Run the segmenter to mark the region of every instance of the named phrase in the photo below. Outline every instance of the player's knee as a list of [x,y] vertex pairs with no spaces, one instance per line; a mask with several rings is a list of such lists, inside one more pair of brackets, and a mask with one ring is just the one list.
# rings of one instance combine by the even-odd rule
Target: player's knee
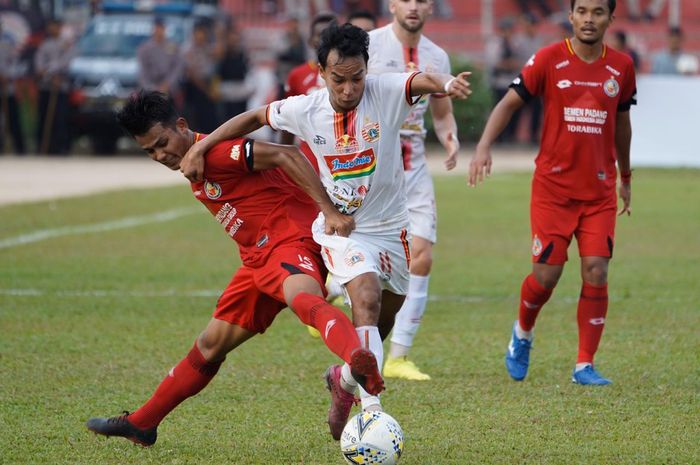
[[411,274],[422,276],[426,276],[429,275],[432,267],[433,258],[432,257],[432,251],[429,249],[424,249],[413,254],[411,258],[411,263],[410,270]]
[[607,284],[607,276],[608,272],[606,264],[597,263],[595,264],[591,264],[587,266],[583,269],[582,277],[584,281],[593,285],[601,286]]
[[204,358],[209,361],[214,361],[223,360],[231,349],[231,347],[227,335],[220,332],[210,330],[210,328],[206,328],[198,337],[197,344]]
[[[351,296],[353,314],[358,325],[375,324],[379,317],[381,306],[381,293],[373,289],[362,289]],[[366,321],[359,321],[361,320],[368,320]]]
[[549,268],[544,269],[535,269],[534,274],[537,281],[540,285],[546,289],[552,289],[556,287],[560,278],[561,274],[561,268]]

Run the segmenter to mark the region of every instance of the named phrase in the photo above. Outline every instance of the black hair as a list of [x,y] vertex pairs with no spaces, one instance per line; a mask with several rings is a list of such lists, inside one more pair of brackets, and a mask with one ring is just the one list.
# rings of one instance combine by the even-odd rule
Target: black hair
[[627,42],[627,34],[622,30],[616,30],[614,34],[615,36],[623,47],[626,46]]
[[360,28],[347,23],[340,25],[334,22],[330,25],[322,32],[319,46],[317,52],[318,61],[321,67],[325,68],[327,64],[327,59],[331,50],[336,50],[340,58],[362,56],[366,64],[369,58],[368,52],[369,42],[369,34]]
[[347,16],[347,22],[351,22],[354,19],[360,18],[361,19],[366,19],[371,21],[376,24],[377,20],[376,16],[368,10],[364,9],[360,9],[354,11]]
[[672,35],[677,36],[682,38],[683,37],[683,33],[682,29],[678,26],[671,26],[673,27],[669,27],[668,32],[669,35]]
[[322,13],[315,15],[310,24],[310,35],[313,35],[315,27],[319,24],[324,23],[329,23],[333,22],[337,20],[337,18],[334,14],[330,13]]
[[[617,1],[615,0],[607,0],[608,5],[610,12],[611,16],[614,12],[616,8]],[[575,6],[576,0],[571,0],[571,11],[573,11]]]
[[122,109],[117,112],[116,117],[117,123],[123,128],[132,136],[140,136],[146,134],[151,128],[159,123],[167,127],[174,127],[178,117],[178,115],[171,101],[167,95],[160,92],[142,90],[131,95],[126,102]]

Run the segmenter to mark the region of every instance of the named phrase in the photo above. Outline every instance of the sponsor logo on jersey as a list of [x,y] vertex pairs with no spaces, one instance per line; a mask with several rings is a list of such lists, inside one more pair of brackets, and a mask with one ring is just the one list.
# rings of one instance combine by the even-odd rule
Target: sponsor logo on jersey
[[260,248],[267,244],[269,241],[269,236],[266,234],[264,234],[258,241],[257,240],[256,247]]
[[522,80],[518,75],[512,82],[513,85],[520,85],[522,81]]
[[345,134],[336,140],[335,148],[338,152],[345,153],[356,152],[360,149],[357,141],[355,137],[347,134]]
[[619,93],[620,87],[617,81],[612,77],[606,81],[603,85],[603,89],[606,95],[612,98],[617,96]]
[[603,171],[599,171],[597,174],[597,179],[603,181],[607,179],[606,173]]
[[365,260],[365,259],[364,255],[360,252],[355,251],[351,251],[347,253],[344,260],[347,265],[351,267],[352,266]]
[[536,234],[533,239],[532,252],[533,256],[539,256],[542,252],[542,244],[540,240]]
[[528,67],[534,66],[535,62],[535,58],[536,56],[534,53],[529,59],[526,64],[525,66]]
[[565,60],[555,65],[555,69],[559,70],[569,65],[570,63],[570,61],[569,60]]
[[238,161],[240,157],[240,145],[237,144],[233,146],[230,153],[230,158],[234,160],[234,161]]
[[558,88],[563,89],[569,88],[572,86],[572,82],[569,80],[561,80],[556,84]]
[[326,145],[327,143],[326,139],[323,137],[319,135],[315,135],[314,140],[313,138],[313,143],[317,145]]
[[608,70],[616,76],[620,76],[621,74],[620,72],[609,65],[606,65],[606,69]]
[[219,198],[222,194],[222,190],[219,184],[215,182],[205,181],[204,188],[205,193],[208,198],[214,200]]
[[361,130],[361,133],[364,140],[370,143],[377,141],[380,137],[380,126],[378,122],[374,122],[372,123],[368,123],[363,126]]
[[332,176],[333,180],[357,178],[358,177],[367,176],[373,173],[376,167],[376,159],[373,148],[368,149],[358,153],[330,155],[325,155],[324,160]]

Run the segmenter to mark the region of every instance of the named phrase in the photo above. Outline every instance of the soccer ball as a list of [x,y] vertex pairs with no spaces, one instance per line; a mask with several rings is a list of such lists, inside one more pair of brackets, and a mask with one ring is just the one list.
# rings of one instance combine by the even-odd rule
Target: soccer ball
[[387,413],[378,411],[364,411],[351,418],[344,428],[340,441],[342,455],[349,464],[370,464],[393,465],[397,464],[403,451],[404,440],[401,428],[396,420]]

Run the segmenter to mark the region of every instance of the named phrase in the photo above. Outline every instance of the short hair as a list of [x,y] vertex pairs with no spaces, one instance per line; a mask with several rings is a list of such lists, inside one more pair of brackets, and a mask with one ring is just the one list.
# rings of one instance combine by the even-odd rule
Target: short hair
[[117,123],[129,133],[132,137],[144,135],[154,126],[160,123],[164,126],[174,127],[178,118],[178,114],[168,96],[162,92],[142,90],[131,95],[121,110],[118,111],[116,117]]
[[322,31],[320,44],[317,51],[317,58],[321,67],[325,68],[327,64],[327,59],[331,50],[336,50],[341,58],[362,56],[366,64],[369,58],[368,52],[369,42],[369,35],[362,29],[348,23],[340,25],[334,22]]
[[673,26],[668,28],[668,35],[675,36],[677,36],[681,38],[683,37],[683,33],[682,29],[678,26]]
[[368,10],[364,9],[360,9],[354,11],[347,16],[347,22],[350,22],[355,19],[366,19],[371,21],[376,24],[377,20],[376,16]]
[[313,18],[310,24],[310,35],[313,35],[315,27],[319,24],[324,23],[330,23],[337,20],[337,18],[334,14],[330,13],[319,13]]
[[[615,0],[607,0],[608,5],[610,12],[611,16],[614,12],[616,8],[617,1]],[[571,0],[571,11],[573,11],[575,6],[576,0]]]

